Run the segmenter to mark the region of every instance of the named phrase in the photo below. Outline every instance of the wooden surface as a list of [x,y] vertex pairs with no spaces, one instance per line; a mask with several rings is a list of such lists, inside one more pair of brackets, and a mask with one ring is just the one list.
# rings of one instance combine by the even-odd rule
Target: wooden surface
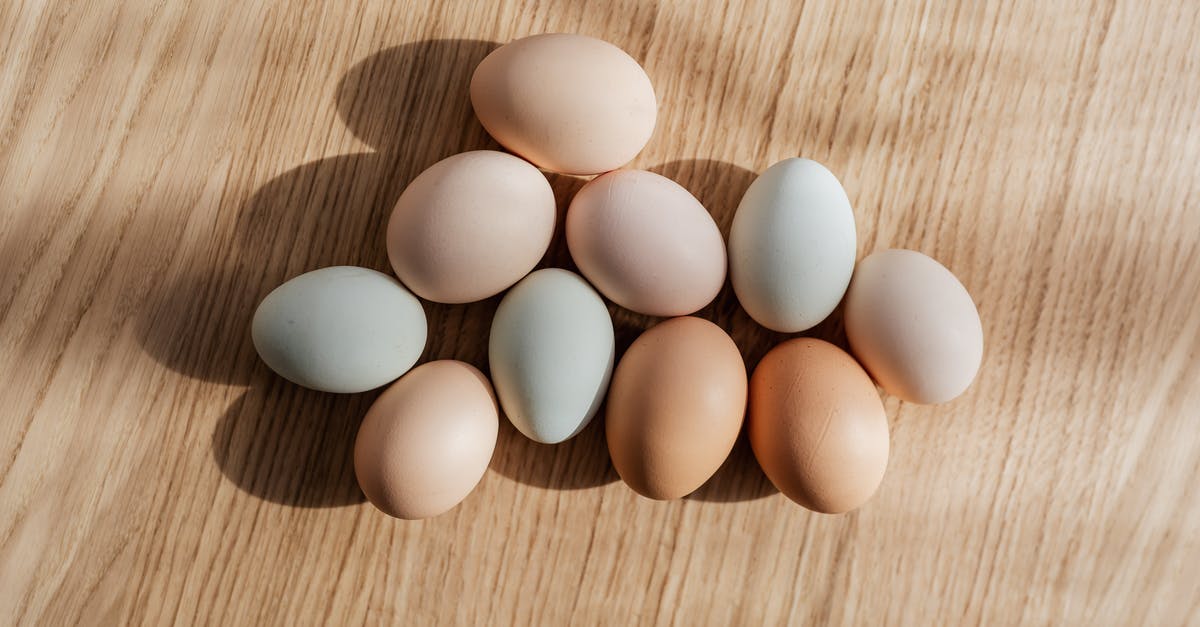
[[[0,4],[0,559],[0,622],[7,624],[743,624],[949,624],[1177,625],[1200,622],[1200,34],[1200,8],[1186,0],[876,3],[400,2],[8,0]],[[350,469],[351,438],[373,395],[335,396],[305,391],[274,377],[253,353],[247,322],[260,297],[290,276],[333,263],[387,269],[382,227],[406,181],[444,155],[493,145],[472,116],[465,85],[475,64],[499,42],[541,31],[581,32],[614,41],[644,63],[660,97],[659,127],[635,164],[675,178],[700,197],[724,229],[754,173],[783,158],[802,154],[825,163],[842,179],[856,211],[861,255],[885,247],[919,248],[946,263],[973,293],[984,321],[986,350],[981,375],[967,395],[948,406],[918,407],[888,399],[893,454],[881,491],[861,512],[835,518],[808,513],[769,488],[743,443],[714,479],[691,498],[662,504],[637,497],[614,476],[598,424],[561,446],[532,445],[504,421],[491,469],[466,503],[445,516],[421,522],[391,521],[364,503]],[[427,306],[432,328],[425,359],[452,357],[483,365],[493,300],[465,307]],[[727,290],[705,314],[731,330],[752,365],[779,337],[753,325]],[[648,320],[617,312],[622,344]],[[581,182],[552,176],[561,204]],[[546,263],[570,264],[560,239]],[[816,334],[840,340],[836,319]]]

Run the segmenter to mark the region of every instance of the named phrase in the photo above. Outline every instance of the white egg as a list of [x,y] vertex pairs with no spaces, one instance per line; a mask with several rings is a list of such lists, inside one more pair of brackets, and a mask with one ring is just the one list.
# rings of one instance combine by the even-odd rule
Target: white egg
[[371,269],[349,266],[333,266],[305,273],[282,284],[266,296],[256,311],[252,325],[252,339],[258,354],[269,367],[281,376],[302,386],[326,392],[355,393],[379,387],[401,376],[413,366],[424,349],[427,333],[426,319],[421,303],[396,279]]
[[799,332],[817,325],[835,309],[846,291],[853,271],[856,254],[856,234],[854,218],[847,195],[836,177],[821,164],[807,159],[791,158],[775,164],[762,173],[747,190],[736,211],[731,229],[729,247],[731,280],[735,293],[746,312],[761,325],[779,332]]
[[560,269],[543,269],[529,275],[510,290],[499,304],[492,323],[489,346],[489,358],[492,380],[502,408],[514,426],[529,438],[542,443],[557,443],[573,437],[584,428],[596,413],[605,395],[613,369],[615,344],[611,317],[602,299],[589,284],[576,274]]

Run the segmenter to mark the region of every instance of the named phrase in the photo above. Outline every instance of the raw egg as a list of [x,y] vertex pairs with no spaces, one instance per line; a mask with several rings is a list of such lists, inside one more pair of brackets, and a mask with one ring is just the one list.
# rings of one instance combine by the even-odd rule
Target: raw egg
[[544,174],[528,162],[509,154],[493,151],[472,151],[448,157],[425,170],[408,185],[394,207],[387,229],[387,253],[395,273],[416,295],[440,303],[467,303],[490,297],[510,287],[533,269],[549,246],[554,231],[556,207],[553,192]]
[[477,369],[463,362],[445,360],[426,363],[414,369],[387,389],[370,407],[357,434],[354,450],[355,473],[360,486],[370,502],[386,514],[402,519],[420,519],[439,515],[453,508],[468,496],[484,475],[494,451],[498,429],[498,411],[491,385]]
[[841,513],[860,507],[874,494],[882,479],[889,457],[889,428],[882,402],[869,376],[850,355],[830,343],[811,338],[797,338],[778,345],[765,356],[754,371],[750,384],[749,435],[754,454],[767,477],[784,495],[803,506],[821,513]]
[[470,85],[470,96],[474,111],[485,128],[499,143],[542,168],[557,172],[586,175],[610,171],[630,161],[647,144],[656,123],[657,101],[650,80],[638,62],[616,46],[594,38],[573,34],[543,34],[516,40],[493,51],[477,66]]
[[893,249],[873,253],[859,263],[846,297],[845,310],[846,333],[853,352],[886,391],[906,401],[926,404],[946,402],[959,396],[970,386],[980,367],[983,350],[983,330],[976,306],[962,283],[946,268],[932,258],[912,250]]
[[619,305],[636,312],[654,316],[677,316],[692,313],[708,304],[718,293],[725,279],[726,255],[723,237],[708,211],[682,186],[658,174],[637,170],[617,170],[597,177],[582,187],[573,198],[566,216],[566,235],[569,250],[580,271],[599,291]]
[[723,330],[711,322],[695,317],[678,317],[663,322],[642,333],[623,356],[615,371],[609,394],[605,422],[608,445],[614,467],[625,482],[638,493],[653,499],[675,499],[695,491],[717,471],[732,449],[742,425],[746,405],[747,379],[745,367],[737,346]]

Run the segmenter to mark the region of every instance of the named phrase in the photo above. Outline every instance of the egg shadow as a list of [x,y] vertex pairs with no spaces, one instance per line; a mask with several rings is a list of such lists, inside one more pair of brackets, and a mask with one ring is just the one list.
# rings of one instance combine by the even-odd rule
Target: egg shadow
[[267,501],[299,507],[334,507],[364,502],[365,498],[356,482],[353,466],[353,445],[359,422],[377,393],[337,395],[308,390],[287,382],[262,366],[255,369],[252,384],[243,395],[229,406],[212,435],[212,451],[215,462],[225,476],[245,492]]

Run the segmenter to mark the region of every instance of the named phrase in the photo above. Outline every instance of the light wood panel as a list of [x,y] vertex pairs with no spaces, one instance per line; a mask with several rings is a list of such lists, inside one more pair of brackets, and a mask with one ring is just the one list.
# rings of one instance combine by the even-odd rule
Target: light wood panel
[[[1200,620],[1200,42],[1200,9],[1187,1],[847,2],[198,2],[11,0],[0,4],[0,392],[0,617],[9,624],[532,624],[1184,624]],[[987,333],[983,370],[968,395],[949,405],[920,408],[888,399],[893,456],[878,497],[858,513],[835,517],[810,514],[771,490],[743,443],[712,481],[689,499],[663,504],[640,499],[615,479],[598,426],[556,448],[529,443],[504,423],[491,469],[476,492],[452,514],[419,523],[389,520],[361,501],[349,462],[353,431],[373,395],[333,396],[301,390],[274,377],[254,355],[247,324],[257,300],[289,276],[332,263],[387,269],[381,226],[407,180],[442,156],[493,145],[473,118],[464,88],[475,63],[500,41],[544,31],[581,32],[614,41],[644,63],[661,100],[654,140],[633,164],[676,178],[706,203],[724,230],[752,174],[787,156],[804,155],[825,163],[842,179],[855,208],[862,254],[885,247],[915,247],[945,262],[975,295]],[[432,337],[425,358],[455,357],[483,366],[493,301],[462,307],[428,306]],[[751,365],[781,337],[754,326],[727,290],[705,313],[731,330]],[[621,340],[627,344],[649,321],[617,311]],[[581,183],[572,177],[551,177],[561,205]],[[545,263],[571,264],[560,239]],[[840,340],[836,318],[816,334]]]

